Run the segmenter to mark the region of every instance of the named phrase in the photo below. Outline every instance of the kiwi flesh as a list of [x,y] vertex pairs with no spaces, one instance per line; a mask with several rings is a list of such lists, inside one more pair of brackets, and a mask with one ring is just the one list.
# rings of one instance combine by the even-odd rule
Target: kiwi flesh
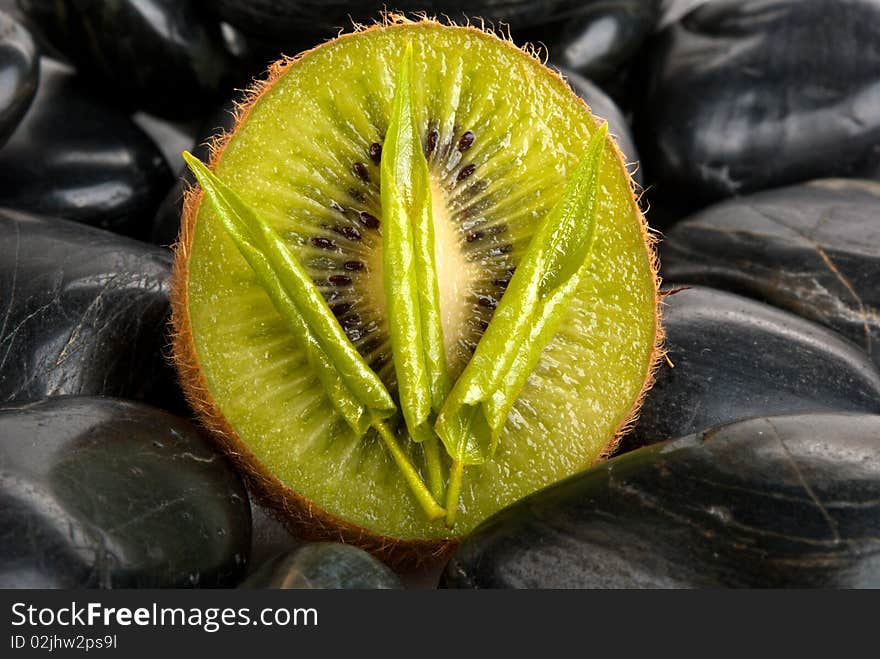
[[[274,226],[312,276],[352,343],[394,394],[394,365],[385,315],[379,175],[383,137],[389,122],[396,68],[408,43],[414,51],[413,97],[432,181],[437,271],[447,361],[453,378],[465,367],[537,225],[557,201],[598,124],[586,105],[532,54],[491,33],[477,28],[392,18],[379,25],[343,35],[293,59],[279,61],[241,104],[235,129],[216,141],[210,165],[218,175]],[[621,154],[609,138],[600,177],[602,193],[592,263],[565,318],[511,411],[493,461],[468,469],[455,527],[427,520],[380,441],[372,433],[357,439],[337,414],[276,311],[198,189],[188,193],[176,255],[173,289],[174,354],[184,389],[198,414],[249,476],[252,485],[293,529],[312,538],[333,538],[353,542],[397,562],[417,561],[445,551],[487,516],[531,492],[581,470],[613,450],[622,430],[631,423],[652,377],[661,339],[657,272],[653,246]],[[414,464],[423,460],[418,444],[403,442]]]

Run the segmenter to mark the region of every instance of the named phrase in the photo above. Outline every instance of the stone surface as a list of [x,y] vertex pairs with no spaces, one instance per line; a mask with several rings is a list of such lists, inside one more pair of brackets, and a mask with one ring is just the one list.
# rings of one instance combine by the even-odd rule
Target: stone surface
[[154,220],[150,240],[154,244],[167,247],[173,246],[177,241],[180,228],[180,221],[185,191],[190,182],[189,177],[185,172],[181,171],[175,183],[168,192],[158,209]]
[[483,0],[400,0],[392,4],[379,0],[371,0],[354,3],[337,0],[252,0],[246,3],[235,0],[218,0],[210,5],[216,15],[242,32],[252,48],[261,41],[267,54],[273,50],[293,54],[337,35],[340,29],[350,30],[353,21],[368,25],[381,19],[381,13],[385,8],[408,13],[425,12],[429,15],[446,16],[462,25],[470,19],[477,23],[482,19],[506,32],[509,27],[515,42],[543,41],[559,62],[594,78],[603,78],[617,71],[634,52],[653,26],[658,14],[659,0]]
[[661,29],[665,27],[669,24],[679,20],[688,13],[697,7],[714,0],[661,0],[660,16],[657,27]]
[[533,25],[553,18],[558,19],[577,10],[584,0],[506,0],[500,3],[496,0],[399,0],[391,5],[380,0],[366,0],[356,3],[339,0],[251,0],[247,3],[236,0],[216,0],[211,6],[217,16],[249,35],[256,35],[268,41],[282,41],[286,39],[292,44],[303,38],[315,45],[328,36],[336,36],[340,28],[349,29],[353,20],[368,24],[381,19],[381,12],[386,8],[404,12],[426,12],[430,14],[444,14],[455,20],[461,20],[466,16],[483,18],[494,21],[506,21],[514,27]]
[[645,444],[674,438],[732,421],[759,416],[823,410],[880,413],[880,372],[864,352],[835,333],[792,314],[740,296],[707,288],[696,287],[667,297],[663,318],[669,359],[674,366],[661,362],[654,387],[648,393],[635,428],[621,441],[620,450],[625,451]]
[[[544,3],[557,6],[554,16],[550,14],[552,20],[536,29],[524,31],[523,36],[530,40],[545,44],[549,50],[552,60],[595,81],[603,81],[611,78],[625,67],[654,28],[660,15],[660,0],[583,0],[578,3]],[[513,22],[514,36],[518,33]]]
[[39,90],[30,108],[4,148],[0,149],[0,206],[78,221],[138,238],[148,238],[152,219],[162,198],[172,183],[172,177],[162,154],[144,133],[123,113],[92,98],[69,68],[43,56],[41,60]]
[[268,561],[254,571],[241,586],[245,588],[300,589],[402,589],[401,581],[389,568],[366,552],[353,546],[336,543],[309,543],[289,552],[281,554]]
[[29,106],[36,92],[39,73],[37,50],[33,39],[27,29],[4,11],[0,11],[0,148],[4,144],[19,122]]
[[291,552],[303,544],[302,540],[294,535],[278,518],[278,513],[260,503],[258,495],[251,493],[251,509],[252,527],[249,569],[252,573],[265,563],[283,553]]
[[880,197],[880,183],[839,179],[826,179],[805,184],[767,191],[717,204],[677,224],[665,234],[661,247],[661,262],[665,279],[688,284],[701,284],[738,292],[788,310],[834,329],[862,347],[880,367]]
[[[184,166],[179,171],[175,183],[168,192],[158,209],[153,224],[150,239],[155,244],[167,246],[173,245],[178,237],[184,194],[187,187],[195,184],[195,179],[188,167]],[[193,155],[204,162],[208,162],[210,155],[209,144],[214,137],[226,131],[231,131],[235,124],[232,104],[226,104],[210,114],[202,121],[191,149]],[[182,163],[182,158],[178,158]]]
[[170,169],[175,170],[180,168],[183,162],[182,151],[194,149],[195,132],[198,128],[198,122],[169,120],[142,112],[139,112],[131,116],[134,123],[147,134],[163,155]]
[[166,332],[171,256],[164,250],[79,224],[0,210],[0,335],[0,402],[23,401],[61,395],[104,395],[144,399],[180,410],[180,395],[172,369],[161,353],[168,342]]
[[250,511],[246,492],[239,476],[192,424],[166,413],[140,404],[112,399],[67,397],[25,405],[0,407],[0,588],[147,587],[236,586],[246,568],[250,538]]
[[678,195],[706,201],[821,177],[880,178],[880,3],[870,0],[715,0],[694,9],[661,31],[645,58],[651,68],[640,119],[640,147],[649,166],[649,178],[656,177],[672,196]]
[[594,115],[607,121],[609,125],[609,133],[616,138],[617,144],[623,153],[626,163],[631,164],[628,168],[633,175],[634,180],[641,185],[643,181],[641,169],[638,165],[639,157],[630,127],[619,107],[605,92],[594,83],[575,72],[563,67],[558,68],[578,96],[584,100],[590,107]]
[[684,588],[753,587],[880,588],[880,416],[814,414],[752,419],[622,455],[517,503],[482,524],[460,547],[445,570],[444,582],[447,587],[570,588]]
[[195,115],[211,107],[220,95],[233,92],[223,84],[229,58],[218,24],[197,0],[115,0],[111,2],[58,2],[54,0],[21,0],[20,4],[27,15],[37,23],[53,44],[75,64],[79,72],[115,101],[164,116],[178,117]]

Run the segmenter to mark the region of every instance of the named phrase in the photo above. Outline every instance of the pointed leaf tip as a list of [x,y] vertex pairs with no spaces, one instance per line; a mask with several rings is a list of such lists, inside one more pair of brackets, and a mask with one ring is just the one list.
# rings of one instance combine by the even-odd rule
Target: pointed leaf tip
[[318,289],[296,257],[282,239],[260,214],[240,197],[203,163],[186,151],[184,157],[205,192],[207,202],[211,204],[221,225],[255,273],[263,287],[307,354],[333,404],[355,431],[363,433],[367,409],[376,418],[387,418],[397,410],[393,400],[381,381],[350,342]]
[[446,401],[435,425],[435,429],[452,457],[467,464],[479,464],[491,459],[508,414],[537,363],[545,346],[552,338],[589,264],[595,235],[597,202],[600,188],[599,179],[607,132],[607,123],[603,123],[592,134],[582,157],[557,203],[549,212],[533,236],[474,354]]
[[400,404],[411,438],[419,442],[433,438],[431,414],[438,411],[450,388],[446,366],[439,305],[439,287],[437,283],[430,171],[422,149],[412,91],[412,42],[406,46],[400,65],[380,167],[380,187],[383,221],[383,258],[389,330],[399,389]]

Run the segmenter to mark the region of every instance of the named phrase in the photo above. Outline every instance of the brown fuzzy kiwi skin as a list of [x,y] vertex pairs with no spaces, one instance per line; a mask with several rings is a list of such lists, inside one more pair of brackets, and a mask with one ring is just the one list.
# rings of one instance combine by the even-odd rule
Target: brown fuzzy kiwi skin
[[[178,242],[174,246],[174,259],[171,293],[171,358],[176,368],[186,399],[202,423],[244,476],[251,492],[277,515],[278,520],[299,537],[309,540],[331,540],[357,545],[398,569],[406,570],[439,563],[449,557],[461,539],[402,539],[376,533],[323,510],[312,501],[289,488],[266,468],[236,433],[211,395],[195,347],[189,312],[189,261],[199,208],[203,198],[203,191],[196,186],[188,189],[185,194]],[[630,179],[633,204],[637,211],[655,285],[656,329],[648,375],[630,410],[596,460],[603,460],[613,453],[622,437],[635,421],[644,397],[654,382],[654,374],[664,353],[656,240],[638,207],[636,184]],[[255,82],[236,106],[233,131],[215,136],[211,143],[210,168],[215,169],[226,146],[261,96],[267,91],[311,49],[293,58],[285,57],[271,65],[266,80]],[[381,22],[368,27],[355,25],[355,32],[340,35],[337,39],[345,39],[363,32],[419,23],[441,24],[437,19],[420,16],[417,22],[397,14],[386,14]],[[501,37],[482,26],[465,25],[460,28],[492,35],[506,46],[518,50],[508,37]],[[621,166],[625,168],[625,161],[615,141],[611,140],[614,152]],[[526,48],[525,53],[541,62],[534,49]],[[563,85],[569,86],[559,74],[548,69]]]

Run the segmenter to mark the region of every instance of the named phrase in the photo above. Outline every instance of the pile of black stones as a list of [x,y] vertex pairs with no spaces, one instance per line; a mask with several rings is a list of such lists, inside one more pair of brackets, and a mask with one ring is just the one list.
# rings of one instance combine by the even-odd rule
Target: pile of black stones
[[[568,588],[673,587],[880,587],[880,0],[554,0],[331,3],[331,9],[316,0],[130,0],[104,1],[0,0],[0,587],[99,587],[397,588],[407,586]],[[508,26],[514,41],[537,43],[611,129],[635,171],[650,224],[660,231],[667,355],[638,420],[611,459],[513,505],[483,523],[446,563],[418,576],[398,573],[350,545],[304,542],[284,530],[251,496],[238,473],[194,421],[167,361],[170,265],[186,177],[179,153],[187,148],[204,158],[206,138],[230,124],[229,102],[281,52],[292,54],[316,45],[354,21],[369,22],[392,3],[398,10],[484,18]]]

